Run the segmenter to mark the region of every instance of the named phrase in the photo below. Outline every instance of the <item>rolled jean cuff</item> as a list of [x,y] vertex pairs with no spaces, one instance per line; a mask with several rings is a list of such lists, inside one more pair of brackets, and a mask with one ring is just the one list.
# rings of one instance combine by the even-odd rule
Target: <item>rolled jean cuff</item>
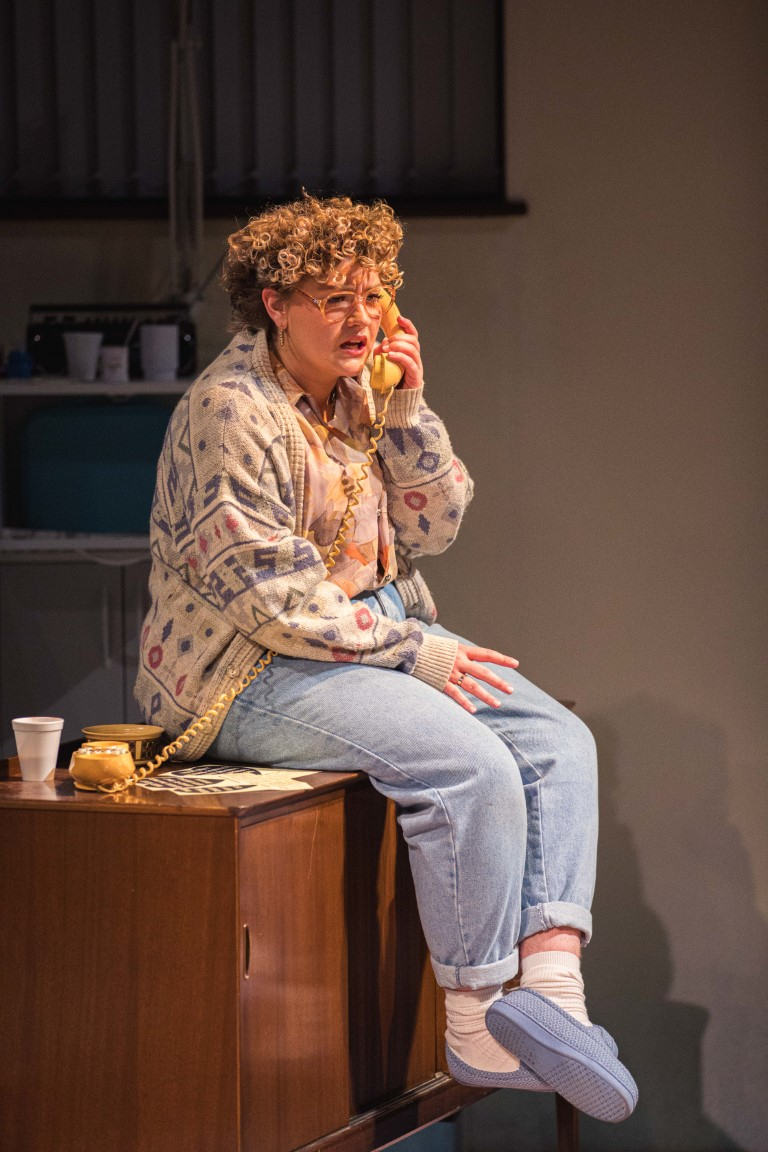
[[592,935],[592,916],[589,910],[580,905],[562,902],[554,902],[540,904],[522,909],[521,920],[520,940],[540,932],[555,928],[569,927],[579,930],[582,934],[582,944],[588,944]]
[[503,959],[487,965],[473,966],[466,965],[454,966],[441,964],[431,958],[432,965],[438,985],[444,988],[455,989],[477,989],[494,986],[499,986],[511,979],[517,974],[519,964],[517,947],[512,954]]

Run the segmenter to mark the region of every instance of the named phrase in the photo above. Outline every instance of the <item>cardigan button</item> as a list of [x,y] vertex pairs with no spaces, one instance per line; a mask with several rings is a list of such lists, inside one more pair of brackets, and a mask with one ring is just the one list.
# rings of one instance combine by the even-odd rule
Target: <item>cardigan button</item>
[[236,666],[230,665],[227,670],[229,676],[233,678],[239,678],[239,672]]

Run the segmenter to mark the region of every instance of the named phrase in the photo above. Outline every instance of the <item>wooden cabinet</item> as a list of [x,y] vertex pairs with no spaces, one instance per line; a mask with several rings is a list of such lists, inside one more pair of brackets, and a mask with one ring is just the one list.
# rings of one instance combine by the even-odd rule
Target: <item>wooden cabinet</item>
[[291,1152],[296,1149],[369,1152],[486,1094],[458,1086],[444,1072],[441,1003],[420,929],[407,857],[391,806],[358,774],[309,773],[311,791],[243,793],[222,797],[182,797],[137,789],[116,797],[76,792],[66,774],[58,772],[56,782],[34,784],[0,778],[0,966],[5,991],[0,1003],[0,1147],[20,1152]]

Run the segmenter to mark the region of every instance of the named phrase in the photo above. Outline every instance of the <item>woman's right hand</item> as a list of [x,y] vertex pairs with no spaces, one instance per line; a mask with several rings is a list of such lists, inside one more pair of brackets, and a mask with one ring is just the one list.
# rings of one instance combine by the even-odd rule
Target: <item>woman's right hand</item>
[[476,707],[465,693],[469,693],[481,701],[492,707],[499,707],[501,702],[483,687],[482,681],[507,694],[511,694],[514,688],[484,665],[488,663],[514,668],[518,667],[520,661],[491,649],[460,644],[449,679],[443,691],[469,712],[475,713]]

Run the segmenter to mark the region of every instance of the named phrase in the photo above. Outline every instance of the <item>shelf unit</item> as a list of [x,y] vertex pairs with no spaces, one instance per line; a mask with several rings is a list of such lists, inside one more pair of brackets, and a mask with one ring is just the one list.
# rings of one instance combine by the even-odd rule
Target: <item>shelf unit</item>
[[[139,632],[148,605],[149,535],[134,535],[32,530],[8,524],[6,499],[0,499],[0,755],[10,755],[15,751],[10,719],[21,714],[51,714],[65,717],[64,739],[77,739],[85,723],[134,721],[140,718],[131,694],[137,668]],[[117,403],[135,397],[158,397],[172,404],[187,390],[192,380],[161,381],[137,380],[122,384],[77,381],[58,377],[34,377],[28,380],[0,380],[0,497],[7,493],[6,485],[12,474],[14,440],[25,413],[34,410],[36,399],[111,398]]]
[[74,559],[91,558],[97,562],[114,565],[133,563],[137,556],[146,557],[149,552],[149,537],[145,535],[116,535],[89,533],[69,533],[7,528],[0,528],[0,564],[49,560],[64,561],[69,555]]
[[58,396],[62,397],[85,396],[130,397],[141,396],[182,395],[192,383],[192,379],[188,378],[170,381],[134,380],[124,383],[107,383],[99,381],[82,381],[58,377],[33,377],[23,380],[0,380],[0,399],[7,397],[36,396]]

